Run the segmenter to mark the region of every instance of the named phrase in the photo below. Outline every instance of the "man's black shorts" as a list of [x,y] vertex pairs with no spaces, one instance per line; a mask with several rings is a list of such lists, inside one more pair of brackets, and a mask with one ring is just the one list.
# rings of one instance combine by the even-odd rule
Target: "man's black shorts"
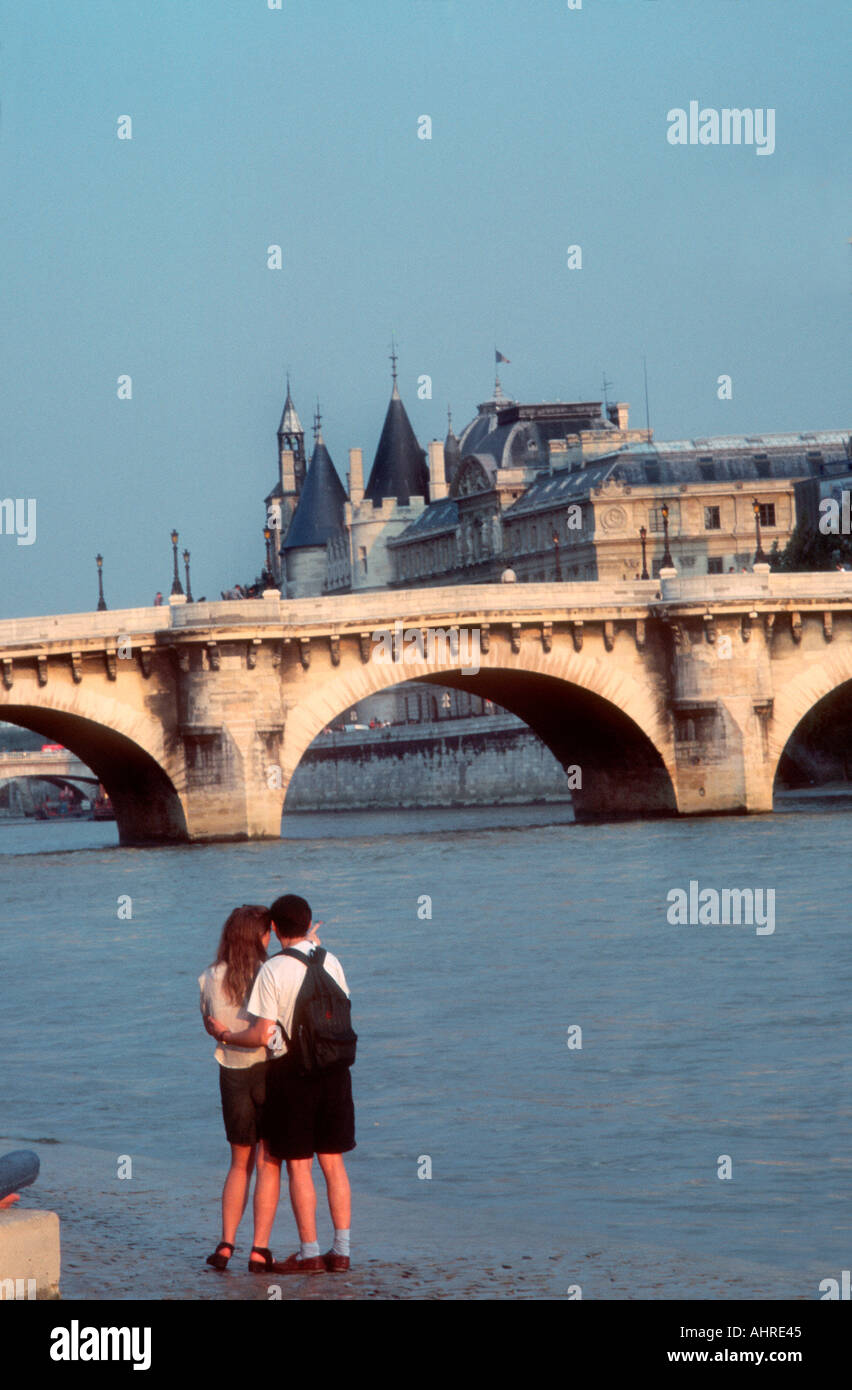
[[247,1068],[234,1068],[219,1066],[220,1091],[226,1135],[229,1143],[241,1145],[255,1145],[260,1137],[260,1119],[265,1100],[267,1068],[269,1064],[264,1060]]
[[303,1076],[288,1056],[268,1063],[266,1102],[264,1106],[261,1131],[271,1153],[282,1160],[310,1157],[315,1154],[336,1154],[351,1151],[356,1145],[350,1068],[346,1066],[331,1068],[312,1076]]

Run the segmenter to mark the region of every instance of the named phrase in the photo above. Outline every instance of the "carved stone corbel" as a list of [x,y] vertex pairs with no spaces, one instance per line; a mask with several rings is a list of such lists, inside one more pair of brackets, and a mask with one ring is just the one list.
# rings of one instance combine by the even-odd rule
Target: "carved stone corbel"
[[257,638],[251,640],[247,646],[246,661],[247,659],[247,669],[255,669],[256,667],[258,652],[262,644],[262,639]]
[[773,635],[776,617],[776,613],[772,612],[768,612],[763,614],[763,619],[765,639],[767,643],[771,643]]
[[2,672],[3,684],[6,689],[12,689],[14,679],[13,666],[13,661],[9,658],[2,658]]
[[480,627],[480,648],[483,653],[488,653],[490,645],[490,624],[482,624]]
[[603,636],[605,648],[609,653],[614,649],[614,640],[615,636],[614,629],[614,622],[611,620],[605,620],[603,624]]
[[572,629],[573,643],[575,651],[579,653],[582,649],[583,643],[583,631],[584,627],[583,620],[575,620],[572,624]]
[[82,667],[82,657],[80,651],[72,651],[70,655],[72,673],[72,677],[75,683],[81,683],[83,678]]
[[704,629],[706,641],[711,644],[715,643],[716,639],[716,621],[715,616],[711,613],[704,614]]
[[519,653],[521,641],[521,627],[520,623],[511,623],[511,649],[513,653]]
[[300,659],[302,667],[306,670],[309,668],[311,659],[311,638],[299,638]]
[[117,649],[106,649],[104,653],[104,657],[107,676],[110,681],[115,681],[117,677]]
[[637,619],[635,626],[635,638],[636,646],[639,651],[643,651],[646,644],[646,622],[642,619]]
[[826,642],[831,642],[833,637],[833,615],[830,611],[823,612],[823,625],[824,635]]
[[748,643],[751,637],[752,619],[752,614],[744,614],[741,620],[741,642]]
[[361,661],[365,664],[370,661],[371,651],[371,633],[361,632],[359,640]]
[[[216,671],[220,670],[221,656],[217,641],[207,641],[207,652],[209,667],[210,670]],[[185,669],[189,670],[188,660],[189,654],[187,650],[187,666]]]
[[552,622],[543,622],[541,636],[542,646],[545,653],[549,653],[552,649],[553,635],[553,627]]
[[48,662],[46,656],[37,656],[37,669],[38,685],[43,686],[47,685],[48,675]]
[[791,615],[791,627],[793,639],[796,644],[801,643],[802,631],[802,621],[800,612],[794,611]]
[[143,676],[146,680],[150,677],[152,666],[152,648],[148,646],[140,648],[138,655]]
[[339,666],[340,662],[340,640],[338,635],[330,635],[329,641],[331,661],[333,666]]

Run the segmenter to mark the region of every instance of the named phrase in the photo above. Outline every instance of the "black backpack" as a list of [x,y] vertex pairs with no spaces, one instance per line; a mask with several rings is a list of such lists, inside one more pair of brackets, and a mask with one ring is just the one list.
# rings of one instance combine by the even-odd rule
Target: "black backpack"
[[306,968],[306,974],[297,997],[294,1011],[292,1040],[281,1025],[289,1053],[298,1061],[303,1075],[316,1075],[332,1067],[352,1066],[355,1060],[357,1037],[351,1026],[351,1003],[345,992],[323,967],[327,952],[318,946],[310,956],[291,948],[285,948],[281,953],[299,960]]

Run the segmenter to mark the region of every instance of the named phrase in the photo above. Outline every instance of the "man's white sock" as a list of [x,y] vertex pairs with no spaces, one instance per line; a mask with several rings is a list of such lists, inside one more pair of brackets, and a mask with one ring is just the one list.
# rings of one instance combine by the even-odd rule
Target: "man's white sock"
[[304,1260],[311,1258],[318,1257],[320,1253],[319,1243],[317,1241],[309,1242],[301,1241],[300,1258]]
[[333,1253],[343,1256],[350,1256],[350,1229],[334,1229]]

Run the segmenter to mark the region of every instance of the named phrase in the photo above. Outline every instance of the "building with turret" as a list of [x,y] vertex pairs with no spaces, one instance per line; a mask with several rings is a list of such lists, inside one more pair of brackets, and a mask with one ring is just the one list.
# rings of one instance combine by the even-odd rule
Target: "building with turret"
[[396,352],[392,354],[392,392],[366,484],[361,447],[350,448],[347,487],[343,487],[317,426],[313,457],[306,471],[303,431],[288,388],[279,432],[279,482],[266,500],[268,517],[281,517],[275,572],[286,597],[375,589],[497,582],[508,571],[519,581],[623,580],[657,575],[668,551],[675,568],[699,576],[750,567],[759,549],[784,548],[796,524],[795,482],[846,471],[852,458],[849,430],[654,441],[652,430],[630,428],[628,404],[593,401],[524,403],[506,397],[497,378],[492,398],[480,404],[473,420],[456,437],[449,414],[445,441],[431,440],[427,454],[417,440],[398,390]]

